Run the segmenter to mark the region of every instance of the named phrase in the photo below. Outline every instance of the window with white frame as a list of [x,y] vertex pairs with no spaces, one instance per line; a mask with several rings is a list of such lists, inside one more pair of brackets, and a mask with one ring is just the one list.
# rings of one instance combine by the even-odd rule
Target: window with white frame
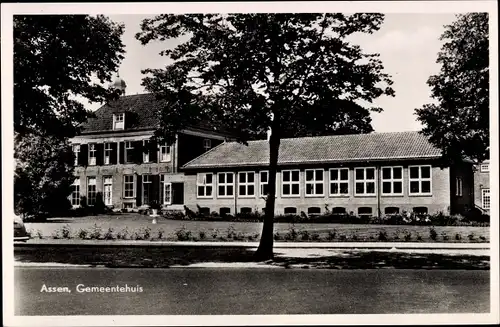
[[197,197],[200,198],[212,198],[213,196],[213,174],[211,173],[199,173],[197,176]]
[[349,191],[349,168],[334,168],[330,170],[330,196],[343,196],[348,195]]
[[483,189],[481,190],[482,194],[482,205],[483,209],[485,209],[489,210],[490,208],[490,189]]
[[403,195],[403,167],[381,167],[382,178],[381,176],[382,184],[382,195]]
[[222,198],[227,197],[233,197],[234,195],[234,173],[228,173],[222,172],[224,173],[218,173],[218,192],[217,196]]
[[88,205],[95,205],[96,201],[97,194],[96,185],[97,185],[96,181],[96,177],[88,177],[87,182],[87,201]]
[[203,139],[203,147],[205,152],[211,149],[212,145],[211,147],[211,139]]
[[160,146],[160,162],[170,162],[171,160],[171,147],[165,144]]
[[365,168],[355,168],[354,174],[355,180],[355,195],[375,195],[376,193],[375,172],[375,168],[371,167]]
[[164,183],[163,186],[164,191],[163,192],[163,204],[168,205],[172,203],[172,184],[170,183]]
[[149,205],[152,199],[151,197],[152,193],[152,176],[150,175],[143,175],[142,178],[142,193],[143,191],[142,198],[142,203],[145,205]]
[[125,125],[124,124],[125,118],[125,114],[123,113],[113,114],[113,129],[116,130],[123,130]]
[[109,164],[111,163],[111,156],[112,152],[111,143],[105,143],[104,146],[104,164],[108,165]]
[[125,141],[125,162],[128,163],[132,163],[134,160],[134,149],[133,142],[131,141]]
[[88,157],[88,164],[91,165],[96,165],[96,159],[97,153],[96,144],[94,143],[88,145],[89,156]]
[[480,171],[483,172],[488,172],[490,171],[489,167],[490,168],[489,164],[481,164],[480,167]]
[[456,196],[462,196],[463,194],[463,185],[462,178],[460,177],[456,177]]
[[124,198],[133,198],[134,196],[134,176],[132,175],[124,175]]
[[72,147],[75,158],[74,165],[76,166],[78,165],[78,161],[80,150],[80,144],[74,144]]
[[409,191],[410,195],[430,195],[432,188],[431,165],[425,166],[409,166]]
[[306,169],[305,172],[305,196],[324,196],[324,169]]
[[298,170],[283,170],[282,173],[282,195],[283,197],[287,197],[300,196],[300,171]]
[[253,172],[239,172],[238,175],[238,196],[241,197],[254,197],[255,195],[255,173]]
[[71,186],[71,205],[75,207],[80,206],[80,180],[78,177],[73,183]]
[[104,176],[103,181],[103,192],[104,204],[108,206],[111,205],[112,205],[112,193],[113,185],[112,187],[113,181],[113,180],[112,176]]
[[261,197],[265,197],[268,195],[269,189],[268,190],[269,175],[268,171],[260,171],[260,179],[259,183],[260,187],[260,195]]
[[145,163],[149,163],[150,161],[149,144],[149,140],[144,140],[143,143],[143,147],[146,151],[143,152],[143,162]]

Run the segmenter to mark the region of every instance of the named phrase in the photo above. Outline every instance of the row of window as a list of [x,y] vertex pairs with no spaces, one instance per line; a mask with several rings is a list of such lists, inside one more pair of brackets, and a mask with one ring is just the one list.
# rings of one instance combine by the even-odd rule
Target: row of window
[[[328,177],[329,188],[328,192],[329,196],[349,196],[350,187],[349,168],[332,168],[327,171],[320,169],[305,169],[305,197],[325,196],[325,182]],[[217,198],[230,198],[234,197],[235,180],[234,179],[235,173],[229,172],[214,173],[198,173],[197,178],[197,198],[213,198],[215,185],[214,176],[217,175]],[[432,195],[432,185],[431,166],[409,166],[409,195]],[[403,167],[381,167],[381,194],[386,195],[403,195]],[[376,168],[354,168],[354,195],[363,196],[369,196],[376,195]],[[301,196],[301,177],[300,170],[282,170],[281,175],[281,197],[294,197]],[[256,197],[256,172],[238,172],[238,197]],[[267,171],[259,171],[259,194],[262,198],[268,194],[268,185],[269,177]],[[329,177],[325,176],[328,171]]]
[[[150,204],[153,199],[154,201],[153,184],[153,180],[152,175],[142,175],[141,182],[141,194],[137,194],[137,182],[133,175],[123,175],[123,199],[132,199],[140,197],[142,204]],[[160,197],[162,204],[167,205],[172,203],[172,184],[165,182],[165,178],[164,175],[159,175],[160,189]],[[103,201],[105,205],[113,205],[113,180],[112,176],[104,176],[102,180],[103,182]],[[87,177],[87,205],[95,205],[97,198],[97,177]],[[72,185],[72,190],[70,199],[72,206],[81,206],[80,184],[80,180],[78,177]]]

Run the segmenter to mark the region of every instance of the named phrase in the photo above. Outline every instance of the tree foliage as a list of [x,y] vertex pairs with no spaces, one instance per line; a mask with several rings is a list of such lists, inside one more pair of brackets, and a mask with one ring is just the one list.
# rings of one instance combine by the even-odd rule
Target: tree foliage
[[423,132],[435,146],[441,149],[445,158],[450,161],[461,160],[465,157],[477,161],[481,161],[489,157],[489,48],[488,13],[470,13],[457,16],[457,20],[446,28],[440,39],[445,41],[438,55],[437,62],[442,65],[439,74],[431,76],[427,83],[431,88],[433,97],[436,103],[427,104],[416,110],[417,117],[424,125]]
[[372,33],[380,28],[384,16],[380,14],[351,14],[330,13],[326,14],[228,14],[160,15],[142,22],[142,31],[135,36],[144,44],[157,40],[163,41],[186,36],[186,41],[172,48],[167,48],[160,53],[174,61],[163,69],[146,69],[143,84],[147,90],[170,102],[161,112],[161,123],[155,137],[168,141],[174,141],[176,132],[185,126],[203,120],[208,120],[228,130],[242,142],[260,135],[267,130],[271,130],[270,144],[269,191],[261,243],[258,251],[264,258],[272,256],[272,243],[276,169],[280,141],[282,137],[325,134],[372,132],[369,112],[382,110],[371,105],[372,100],[382,95],[393,95],[390,77],[383,72],[383,66],[377,55],[364,53],[361,48],[346,41],[346,37],[357,32]]
[[68,195],[70,192],[70,186],[74,180],[74,155],[68,143],[60,138],[47,135],[32,134],[28,136],[17,136],[15,142],[16,149],[15,154],[16,164],[14,186],[14,192],[15,212],[22,213],[27,217],[40,216],[64,211],[69,205]]
[[[118,66],[123,58],[124,48],[121,39],[124,27],[113,22],[103,16],[73,15],[20,15],[14,17],[14,115],[15,131],[21,135],[36,132],[64,137],[72,137],[77,131],[76,126],[86,120],[91,114],[76,97],[82,97],[91,102],[103,102],[118,95],[110,90],[99,84],[111,81],[112,73],[117,71]],[[93,81],[95,77],[99,83]]]

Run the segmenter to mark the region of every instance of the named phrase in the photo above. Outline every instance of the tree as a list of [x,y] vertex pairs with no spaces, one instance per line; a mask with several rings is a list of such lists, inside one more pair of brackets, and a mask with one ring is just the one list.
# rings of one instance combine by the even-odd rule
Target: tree
[[34,132],[62,137],[72,137],[77,131],[77,126],[92,115],[76,97],[82,97],[91,102],[101,102],[114,98],[118,94],[91,80],[95,77],[101,84],[109,81],[123,58],[124,48],[121,38],[125,27],[112,22],[104,16],[72,15],[16,15],[13,22],[14,34],[14,121],[15,131],[21,135],[29,134]]
[[431,88],[433,97],[437,103],[426,104],[421,108],[416,110],[416,114],[424,126],[422,133],[429,137],[431,143],[442,150],[443,157],[450,162],[457,161],[467,158],[479,162],[489,158],[489,46],[488,13],[470,13],[457,16],[457,20],[446,28],[440,39],[445,41],[438,55],[437,63],[441,64],[440,73],[429,78],[427,83]]
[[372,33],[380,28],[384,16],[380,14],[358,14],[348,15],[333,13],[329,14],[256,14],[160,15],[142,22],[142,31],[135,36],[144,45],[154,40],[166,40],[187,36],[187,40],[175,47],[166,49],[160,53],[174,61],[163,69],[146,69],[143,84],[148,91],[156,94],[159,99],[167,99],[168,103],[161,111],[160,126],[154,137],[169,142],[174,142],[176,132],[188,124],[203,120],[211,120],[230,130],[242,143],[270,129],[269,191],[266,202],[266,210],[260,244],[256,254],[259,259],[273,258],[273,227],[275,200],[275,183],[280,141],[283,137],[307,134],[332,133],[342,130],[353,133],[372,131],[368,115],[370,110],[381,111],[376,107],[369,107],[372,100],[384,94],[393,95],[390,77],[382,72],[383,66],[377,54],[365,54],[359,46],[348,44],[346,37],[357,32]]
[[74,180],[73,172],[74,168],[74,155],[66,140],[47,135],[32,135],[27,136],[16,136],[15,143],[16,150],[15,155],[16,163],[14,186],[14,194],[15,210],[18,214],[22,213],[28,218],[63,212],[70,207],[68,196],[70,192],[70,187]]

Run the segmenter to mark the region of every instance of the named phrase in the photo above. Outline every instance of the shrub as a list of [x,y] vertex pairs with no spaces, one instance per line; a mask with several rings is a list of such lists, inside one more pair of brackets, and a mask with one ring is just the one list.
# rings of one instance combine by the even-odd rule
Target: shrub
[[234,227],[235,226],[231,225],[227,228],[227,239],[234,239],[235,235],[236,237],[236,232]]
[[422,241],[422,237],[417,231],[416,236],[417,241]]
[[472,241],[475,239],[475,235],[472,231],[468,236],[468,238],[471,242]]
[[378,236],[378,240],[381,241],[386,241],[388,240],[387,233],[385,230],[381,230],[380,232],[379,230]]
[[411,241],[412,237],[412,235],[410,231],[405,231],[404,234],[404,240],[407,242]]
[[285,236],[285,239],[287,240],[291,240],[293,241],[298,239],[299,234],[294,225],[292,224],[293,225],[289,226],[289,230]]
[[317,241],[320,240],[320,236],[319,233],[315,232],[311,234],[311,238],[313,241]]
[[158,228],[157,235],[157,239],[161,240],[161,238],[162,240],[165,232],[161,227],[159,230]]
[[479,237],[481,239],[479,240],[486,241],[486,237],[482,235]]
[[394,240],[399,240],[400,239],[399,234],[400,233],[396,232],[394,234]]
[[444,241],[445,240],[449,240],[449,237],[446,232],[442,232],[441,235]]
[[429,230],[429,235],[432,240],[435,241],[437,240],[437,236],[438,236],[436,231],[432,226]]
[[278,241],[279,240],[283,240],[284,238],[283,236],[278,233],[280,232],[276,232],[274,235],[274,240]]
[[57,230],[52,233],[52,238],[55,239],[60,239],[62,238],[61,234],[59,230]]
[[128,228],[126,227],[123,229],[119,232],[118,231],[117,238],[120,239],[124,240],[128,238],[129,234]]
[[455,236],[455,240],[457,240],[457,241],[462,239],[462,237],[460,233],[456,233]]
[[339,237],[339,241],[346,241],[347,240],[347,236],[343,234],[340,234]]
[[95,223],[93,227],[92,231],[89,236],[90,239],[100,239],[102,234],[102,230],[100,226],[99,226]]
[[86,239],[88,235],[88,231],[85,229],[80,229],[78,233],[78,237],[81,239]]
[[36,230],[35,234],[37,238],[42,239],[43,239],[43,236],[40,230]]
[[182,228],[176,231],[176,233],[175,233],[179,241],[187,241],[191,239],[191,231],[187,230],[185,226],[182,227]]
[[337,232],[335,229],[333,231],[329,231],[328,234],[327,239],[331,241],[335,239]]
[[356,232],[355,232],[351,235],[351,239],[354,241],[358,241],[359,240],[358,236]]
[[107,240],[113,240],[115,239],[115,235],[113,234],[113,230],[110,226],[104,235],[104,239]]
[[218,231],[219,233],[218,229],[214,229],[213,231],[212,229],[211,236],[213,239],[217,239],[218,235]]
[[301,239],[302,240],[308,240],[310,239],[310,235],[308,231],[306,230],[302,231],[299,232]]
[[149,227],[145,227],[143,230],[143,235],[145,237],[143,238],[147,240],[151,238],[151,229]]
[[142,240],[144,239],[143,234],[137,231],[134,231],[134,232],[131,239],[136,240]]
[[61,234],[62,238],[67,239],[71,238],[71,230],[69,226],[70,225],[64,225],[61,230]]
[[198,235],[200,240],[204,240],[206,237],[206,232],[202,230],[198,232]]

